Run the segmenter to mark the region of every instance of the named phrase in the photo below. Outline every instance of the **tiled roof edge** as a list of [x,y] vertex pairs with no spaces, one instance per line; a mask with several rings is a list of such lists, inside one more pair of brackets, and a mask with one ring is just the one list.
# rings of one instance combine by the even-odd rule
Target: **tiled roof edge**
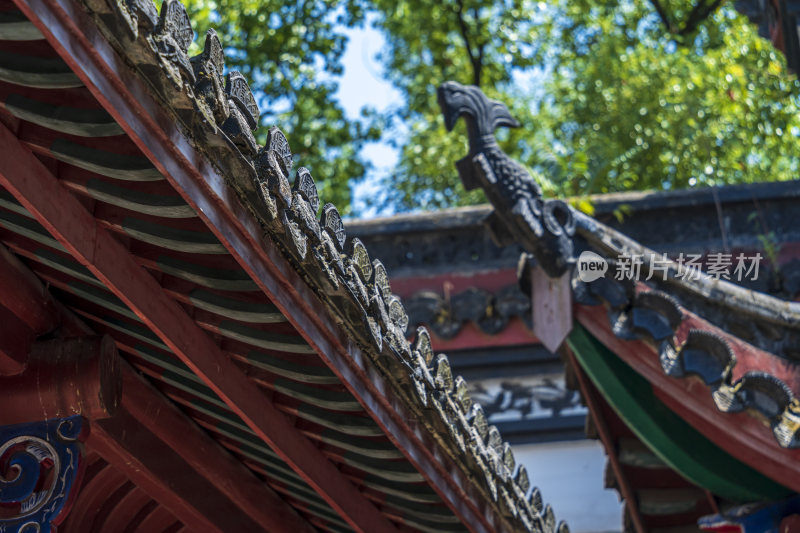
[[419,327],[412,344],[404,337],[409,321],[400,299],[392,294],[388,276],[380,260],[372,260],[359,239],[347,239],[338,209],[330,202],[321,207],[321,219],[317,219],[320,201],[311,172],[300,166],[291,185],[288,176],[294,164],[286,137],[277,127],[270,128],[265,146],[259,146],[253,134],[259,119],[258,107],[243,75],[234,71],[223,78],[224,48],[214,30],[207,31],[203,53],[190,58],[187,53],[194,37],[187,11],[178,0],[165,0],[159,14],[151,0],[83,0],[118,51],[131,62],[183,126],[195,144],[228,181],[301,274],[395,386],[408,405],[432,431],[497,510],[519,530],[553,532],[569,531],[564,523],[557,527],[551,507],[543,505],[538,489],[531,489],[526,467],[517,464],[508,443],[504,442],[495,426],[490,426],[480,406],[471,400],[465,381],[452,375],[446,355],[434,355],[427,330]]

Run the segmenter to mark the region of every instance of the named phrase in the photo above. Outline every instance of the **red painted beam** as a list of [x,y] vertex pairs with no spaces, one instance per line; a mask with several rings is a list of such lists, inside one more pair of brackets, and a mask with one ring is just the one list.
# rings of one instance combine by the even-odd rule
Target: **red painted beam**
[[[673,378],[666,375],[660,365],[658,354],[654,347],[643,341],[624,341],[615,336],[611,330],[606,309],[602,306],[579,306],[575,306],[575,318],[594,336],[608,348],[650,382],[657,397],[696,429],[721,448],[733,456],[776,481],[796,491],[800,491],[800,449],[789,450],[779,447],[769,427],[758,418],[747,413],[726,413],[719,411],[712,398],[711,391],[701,380],[692,377]],[[729,339],[725,333],[709,325],[703,326]]]
[[58,315],[56,305],[41,282],[12,254],[4,246],[0,246],[0,302],[23,322],[37,336],[45,334],[55,329],[58,324]]
[[0,245],[0,376],[18,374],[24,370],[29,352],[35,338],[51,331],[57,326],[56,314],[52,301],[44,298],[46,292],[41,283],[24,266],[19,260],[4,247]]
[[169,446],[180,453],[181,457],[209,481],[213,483],[248,515],[269,531],[288,533],[313,533],[313,528],[278,496],[219,445],[212,440],[142,377],[135,374],[126,363],[123,375],[124,396],[122,405],[140,424],[155,434]]
[[[0,256],[8,261],[19,274],[15,279],[17,289],[23,293],[34,297],[26,300],[27,311],[21,313],[17,307],[16,312],[29,317],[39,317],[35,319],[43,323],[52,322],[56,324],[56,329],[48,334],[56,338],[64,338],[90,336],[96,333],[80,320],[65,306],[54,298],[43,284],[31,270],[4,245],[0,243]],[[12,244],[6,243],[18,255],[37,261],[36,255],[30,253],[27,248],[15,248]],[[23,326],[28,327],[21,319],[17,318]],[[36,335],[42,334],[30,330]]]
[[187,315],[185,310],[165,293],[151,275],[140,267],[124,247],[98,223],[79,201],[70,194],[38,159],[4,126],[0,126],[0,145],[4,146],[4,157],[0,159],[0,183],[74,256],[111,290],[199,376],[266,442],[343,516],[354,529],[365,532],[392,531],[393,526],[337,469],[308,438],[301,434],[267,397],[222,351],[206,333]]
[[56,339],[35,343],[32,348],[28,364],[24,372],[14,376],[0,377],[0,389],[3,393],[3,409],[0,413],[0,425],[5,425],[37,421],[50,418],[60,418],[79,414],[90,420],[107,418],[115,413],[120,401],[122,390],[122,382],[119,370],[119,355],[112,339],[108,336],[84,338]]
[[0,376],[12,376],[20,374],[25,369],[27,358],[36,336],[34,332],[11,311],[0,304]]
[[101,522],[103,518],[104,504],[115,492],[125,485],[128,480],[122,471],[108,464],[104,464],[90,479],[86,479],[80,488],[80,492],[73,506],[62,525],[59,525],[58,530],[63,533],[78,533],[91,532],[93,523]]
[[[222,533],[233,531],[263,532],[269,529],[241,510],[216,482],[207,479],[197,465],[184,458],[180,450],[175,450],[142,424],[123,407],[115,417],[93,424],[86,445],[174,514],[182,522],[197,531]],[[102,495],[90,494],[91,487],[87,486],[80,498],[94,498],[104,501],[111,495],[105,491]],[[207,467],[219,458],[210,454],[206,459]],[[85,531],[79,522],[73,532]],[[270,502],[264,503],[264,511],[268,511]],[[281,501],[281,509],[287,509],[286,504]],[[301,524],[300,519],[288,524]],[[272,501],[278,499],[273,492]]]
[[325,310],[318,298],[288,263],[274,244],[264,238],[261,225],[240,202],[236,193],[183,134],[173,118],[166,115],[149,90],[120,58],[83,10],[71,0],[15,0],[16,4],[37,26],[56,50],[150,160],[167,178],[186,201],[192,205],[228,250],[315,349],[393,441],[467,527],[476,532],[508,530],[507,524],[430,433],[405,406],[382,375],[339,326],[337,320]]
[[[103,521],[102,526],[108,531],[121,532],[125,532],[126,528],[134,524],[138,514],[144,507],[154,501],[145,492],[131,483],[132,487],[108,513]],[[95,531],[102,531],[102,529],[98,529]]]
[[[154,499],[168,508],[182,521],[198,531],[206,531],[220,533],[224,532],[206,516],[196,506],[189,503],[170,485],[139,458],[162,451],[158,449],[152,449],[146,452],[140,449],[131,450],[121,446],[119,441],[100,426],[94,425],[86,442],[87,446],[99,454],[103,459],[126,475],[134,483]],[[140,431],[136,424],[129,423],[129,432]],[[71,521],[68,516],[67,522]]]
[[[93,370],[89,376],[115,380],[115,392],[106,391],[104,398],[112,399],[116,410],[120,391],[125,391],[120,403],[130,416],[173,450],[203,477],[218,488],[242,511],[270,531],[285,533],[312,533],[311,526],[278,496],[190,420],[143,378],[135,373],[127,363],[115,359],[119,357],[108,336],[105,343],[89,344],[99,350],[98,355],[106,358],[105,365],[91,359],[78,366],[63,363],[70,358],[61,358],[62,368],[58,372],[40,373],[42,364],[47,367],[60,360],[52,349],[59,346],[74,347],[81,342],[76,339],[53,340],[37,344],[33,352],[30,365],[23,375],[10,378],[0,378],[0,389],[6,392],[8,407],[0,418],[2,425],[42,418],[43,411],[59,417],[59,406],[75,394],[63,390],[65,385],[85,382],[85,370]],[[63,322],[65,331],[87,333],[91,331],[78,318],[61,308],[33,273],[15,257],[0,246],[0,255],[5,254],[17,271],[18,290],[25,294],[39,294],[30,302],[29,311],[46,322]],[[107,413],[97,393],[98,386],[83,386],[76,403],[99,403],[100,413],[90,414],[99,407],[84,409],[82,414],[94,419]],[[35,391],[26,396],[10,392],[17,388],[13,383],[21,380],[36,385]],[[112,373],[100,371],[100,367],[108,368],[109,356],[115,357]],[[148,462],[147,455],[158,455],[157,450],[145,451],[140,463]],[[182,495],[169,496],[168,501],[181,500]],[[122,438],[107,430],[110,439]],[[169,480],[164,479],[160,484],[169,487]],[[158,483],[150,478],[146,483]],[[34,414],[23,415],[32,409]],[[123,527],[109,527],[116,531]]]

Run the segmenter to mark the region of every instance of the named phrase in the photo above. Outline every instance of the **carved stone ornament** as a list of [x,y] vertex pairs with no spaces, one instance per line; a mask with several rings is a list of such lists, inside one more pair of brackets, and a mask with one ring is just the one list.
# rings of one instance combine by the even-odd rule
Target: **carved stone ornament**
[[7,533],[50,533],[53,522],[64,509],[76,487],[76,482],[81,464],[81,452],[78,438],[82,430],[82,418],[78,415],[66,418],[0,427],[0,531]]
[[355,266],[362,280],[365,284],[371,282],[373,269],[366,247],[359,238],[353,238],[350,242],[349,250],[348,254]]
[[293,190],[299,193],[309,204],[312,211],[315,216],[319,209],[320,201],[316,185],[310,172],[306,167],[300,167],[297,171],[293,186]]
[[193,86],[195,82],[195,75],[187,53],[193,39],[193,32],[190,20],[184,6],[179,0],[166,0],[162,5],[159,21],[153,33],[152,40],[155,49],[171,80],[178,86],[182,86],[182,77],[186,77]]
[[388,312],[391,322],[398,327],[403,334],[407,331],[409,320],[407,314],[400,298],[396,296],[391,296],[387,301]]
[[277,155],[279,164],[286,175],[288,176],[292,168],[293,162],[293,158],[288,141],[280,129],[276,127],[273,127],[268,130],[267,142],[264,149],[274,151]]
[[413,349],[420,354],[427,365],[431,365],[434,358],[434,353],[432,348],[430,335],[425,327],[419,327],[416,332],[415,339],[413,346]]
[[320,243],[321,237],[321,230],[317,221],[315,215],[309,202],[298,192],[294,192],[292,197],[291,214],[291,218],[298,223],[309,240],[315,245]]
[[228,105],[229,115],[221,127],[222,130],[245,155],[251,156],[255,156],[258,150],[257,142],[252,132],[248,119],[247,113],[242,112],[238,105],[232,100],[228,100]]
[[246,119],[251,130],[257,127],[260,114],[259,109],[251,90],[244,76],[239,71],[232,71],[226,76],[225,92],[234,102],[243,114]]
[[343,251],[346,237],[345,229],[340,215],[336,207],[331,202],[324,205],[321,217],[320,223],[325,231],[327,231],[333,239],[334,243],[339,251]]
[[467,123],[469,154],[455,164],[466,190],[481,187],[510,232],[512,238],[532,253],[550,277],[559,277],[565,273],[573,261],[573,238],[575,231],[575,222],[571,207],[559,200],[544,201],[540,189],[526,169],[503,152],[495,140],[494,131],[499,127],[519,127],[519,123],[513,118],[505,105],[486,97],[478,87],[462,85],[449,80],[438,89],[438,98],[447,129],[451,131],[459,118],[463,117]]
[[196,80],[194,88],[196,96],[200,99],[209,107],[217,124],[223,124],[229,115],[226,95],[223,88],[224,52],[218,36],[213,29],[209,29],[206,34],[204,49],[201,53],[190,60]]
[[156,28],[157,33],[169,33],[182,51],[186,53],[193,40],[193,31],[191,27],[191,22],[183,4],[177,0],[166,0],[162,6],[161,15],[158,26]]
[[268,206],[277,200],[277,203],[283,207],[291,207],[291,189],[286,174],[282,168],[280,161],[281,157],[275,151],[268,148],[269,144],[267,147],[262,147],[254,160],[254,165],[260,185],[265,189],[264,194],[264,199]]
[[340,284],[337,272],[342,273],[344,269],[341,258],[336,250],[330,235],[325,232],[320,232],[320,244],[316,246],[312,249],[313,256],[324,277],[325,281],[330,285],[330,289],[335,291],[339,288]]
[[392,296],[392,292],[387,271],[382,263],[378,258],[373,261],[373,282],[380,292],[385,300],[389,300]]
[[158,23],[159,13],[154,3],[150,0],[109,0],[108,4],[121,19],[124,23],[124,28],[129,32],[125,37],[131,41],[135,41],[138,37],[140,33],[144,35],[151,33]]

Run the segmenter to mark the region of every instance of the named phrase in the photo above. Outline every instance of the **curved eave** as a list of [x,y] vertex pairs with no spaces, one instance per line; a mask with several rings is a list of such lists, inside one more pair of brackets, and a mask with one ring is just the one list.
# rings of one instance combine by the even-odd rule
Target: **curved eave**
[[[658,274],[650,283],[662,290],[679,298],[683,307],[694,310],[716,325],[726,329],[734,324],[748,336],[748,341],[765,351],[785,358],[797,360],[795,355],[800,344],[800,302],[790,301],[739,286],[723,279],[715,279],[701,272],[698,276],[681,276],[686,270],[675,262],[664,262],[666,275],[662,280]],[[624,234],[605,225],[585,214],[574,211],[577,236],[602,255],[611,257],[624,256],[642,258],[642,272],[649,271],[652,259],[661,257],[661,255]]]
[[[674,378],[666,374],[660,363],[658,351],[651,341],[639,340],[621,340],[612,330],[607,311],[603,306],[575,305],[575,319],[598,340],[650,383],[657,398],[708,439],[737,459],[781,484],[800,492],[800,449],[790,449],[779,446],[764,416],[750,409],[744,412],[734,413],[722,412],[714,401],[711,389],[697,377]],[[701,328],[731,340],[728,335],[693,315],[686,313],[684,335],[692,328]],[[738,361],[753,361],[764,353],[739,342],[732,342]],[[795,376],[791,369],[786,369],[790,377]]]
[[777,499],[788,495],[791,491],[737,460],[717,447],[713,442],[701,435],[682,418],[669,408],[655,395],[649,382],[594,338],[582,327],[576,326],[570,335],[568,343],[576,359],[608,403],[637,437],[649,447],[664,462],[696,485],[730,501],[743,502]]

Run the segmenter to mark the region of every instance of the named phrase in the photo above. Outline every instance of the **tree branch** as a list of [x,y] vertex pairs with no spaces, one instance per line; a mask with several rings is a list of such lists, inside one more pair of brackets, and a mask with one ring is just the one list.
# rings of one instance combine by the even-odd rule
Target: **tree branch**
[[476,57],[473,50],[472,44],[470,40],[468,27],[464,18],[464,4],[463,0],[456,0],[456,13],[458,17],[459,29],[467,51],[473,70],[473,84],[480,87],[482,62],[482,49],[479,57]]
[[723,0],[714,0],[708,5],[705,0],[699,0],[690,13],[684,26],[679,33],[681,35],[689,35],[694,32],[702,21],[703,21],[719,8]]
[[[482,70],[486,45],[486,39],[478,45],[478,56],[473,66],[474,70],[478,73],[474,76],[476,86],[479,86],[482,78]],[[478,7],[473,7],[472,14],[477,32],[478,35],[486,35],[482,30]]]
[[651,3],[655,9],[659,17],[667,32],[671,33],[675,33],[676,29],[673,24],[670,20],[668,15],[666,11],[659,0],[651,0]]

